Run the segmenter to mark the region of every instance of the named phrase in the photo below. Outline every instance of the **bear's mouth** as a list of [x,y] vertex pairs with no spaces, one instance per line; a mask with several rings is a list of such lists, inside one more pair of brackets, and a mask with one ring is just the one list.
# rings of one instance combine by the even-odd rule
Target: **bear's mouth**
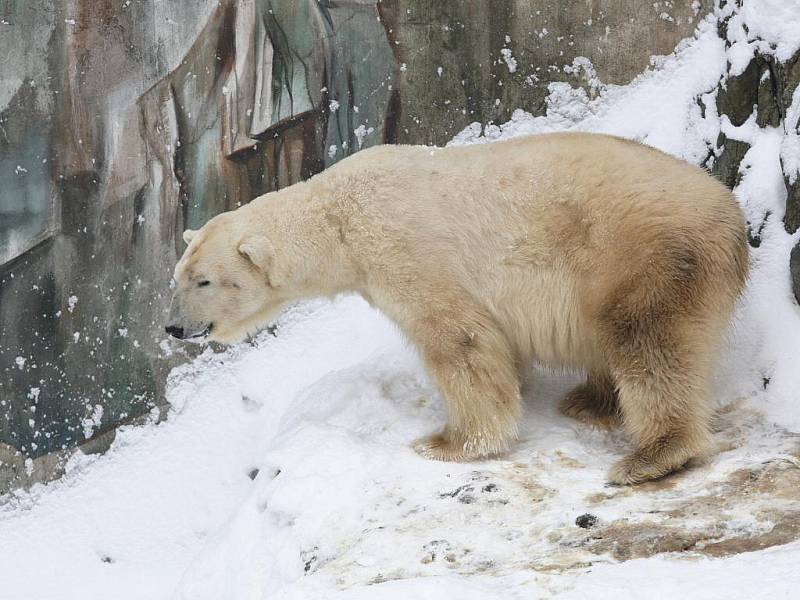
[[197,343],[202,342],[209,336],[213,328],[213,322],[199,332],[189,336],[184,337],[184,341],[188,341]]

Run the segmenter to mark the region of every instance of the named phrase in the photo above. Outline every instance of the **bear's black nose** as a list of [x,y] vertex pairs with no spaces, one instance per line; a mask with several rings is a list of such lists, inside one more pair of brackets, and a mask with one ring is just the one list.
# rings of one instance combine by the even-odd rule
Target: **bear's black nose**
[[165,332],[174,337],[179,339],[183,339],[184,335],[184,331],[182,327],[173,325],[169,325],[165,327]]

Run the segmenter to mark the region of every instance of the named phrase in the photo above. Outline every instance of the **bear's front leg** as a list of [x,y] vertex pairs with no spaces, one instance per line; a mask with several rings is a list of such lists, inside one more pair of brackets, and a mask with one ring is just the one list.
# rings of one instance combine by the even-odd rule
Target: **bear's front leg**
[[449,461],[467,461],[505,452],[516,438],[520,406],[519,379],[516,363],[509,342],[488,314],[477,311],[464,311],[464,306],[450,306],[450,310],[429,315],[414,324],[412,337],[422,352],[427,368],[437,383],[446,403],[447,423],[443,431],[415,443],[415,451],[428,458]]

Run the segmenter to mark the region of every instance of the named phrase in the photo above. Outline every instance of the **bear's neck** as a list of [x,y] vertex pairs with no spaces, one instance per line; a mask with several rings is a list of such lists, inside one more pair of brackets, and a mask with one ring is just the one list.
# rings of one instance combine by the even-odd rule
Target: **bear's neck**
[[285,199],[271,203],[273,210],[268,211],[266,221],[261,221],[262,226],[274,232],[273,240],[279,239],[284,247],[277,250],[283,255],[276,260],[289,260],[294,276],[287,301],[319,297],[331,297],[342,293],[360,292],[362,287],[360,272],[345,241],[345,233],[337,201],[331,198],[324,189],[316,190],[312,182],[304,182],[286,190],[301,188],[302,194],[287,194]]

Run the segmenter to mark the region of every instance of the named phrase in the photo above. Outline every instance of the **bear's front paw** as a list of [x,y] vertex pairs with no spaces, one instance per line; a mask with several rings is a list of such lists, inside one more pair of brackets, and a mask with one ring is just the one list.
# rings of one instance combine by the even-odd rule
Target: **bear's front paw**
[[506,452],[509,448],[509,444],[516,436],[516,430],[511,431],[508,436],[499,436],[489,437],[485,434],[471,436],[453,435],[446,429],[441,433],[437,433],[417,441],[413,446],[416,452],[426,458],[443,461],[456,462],[463,462],[480,459]]
[[413,448],[417,453],[426,458],[434,460],[454,462],[464,462],[478,457],[476,456],[468,456],[465,450],[465,444],[449,438],[443,433],[438,433],[421,439],[414,443]]

